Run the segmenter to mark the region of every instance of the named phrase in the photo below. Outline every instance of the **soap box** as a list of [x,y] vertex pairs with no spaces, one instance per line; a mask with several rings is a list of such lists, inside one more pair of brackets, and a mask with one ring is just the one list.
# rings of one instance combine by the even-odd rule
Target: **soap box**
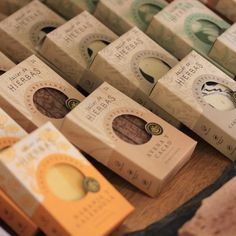
[[122,0],[116,1],[118,0],[100,0],[95,11],[94,15],[112,30],[119,35],[121,35],[129,30],[133,27],[136,26],[142,30],[145,31],[149,24],[153,16],[164,8],[167,4],[167,2],[163,0]]
[[151,98],[164,109],[192,130],[226,156],[232,160],[236,160],[236,82],[234,81],[224,73],[197,53],[193,51],[186,57],[175,67],[159,80],[158,86],[155,87],[151,95]]
[[225,16],[230,20],[233,22],[236,22],[236,0],[219,0],[215,7],[218,12]]
[[99,0],[56,0],[58,1],[52,0],[40,0],[42,1],[51,8],[63,16],[67,19],[71,19],[72,18],[80,13],[85,10],[91,13],[93,13]]
[[[34,235],[37,231],[37,227],[10,199],[0,188],[0,218],[12,228],[18,235],[23,236],[30,236]],[[0,151],[1,151],[9,147],[27,135],[27,133],[10,117],[0,108]]]
[[220,36],[217,39],[217,40],[209,53],[209,57],[211,58],[235,75],[236,75],[236,43],[235,45],[236,39],[236,23],[233,25],[226,31]]
[[65,22],[62,18],[55,13],[37,0],[35,0],[30,3],[13,14],[8,17],[4,20],[0,22],[0,50],[5,54],[11,58],[14,62],[18,63],[25,59],[31,55],[37,53],[37,50],[41,45],[46,35],[46,34]]
[[75,17],[69,21],[52,32],[48,34],[40,50],[41,56],[58,68],[65,76],[70,83],[75,86],[78,85],[84,89],[89,93],[91,87],[90,83],[94,83],[96,78],[92,78],[89,80],[86,72],[92,62],[99,51],[117,38],[115,34],[90,14],[85,11],[84,12]]
[[49,120],[54,123],[57,127],[60,127],[65,115],[73,109],[84,97],[73,87],[38,58],[33,55],[4,74],[0,78],[0,107],[2,108],[22,126],[28,133]]
[[151,110],[156,114],[171,122],[174,125],[180,125],[177,121],[171,117],[150,100],[149,96],[153,88],[160,78],[170,69],[178,63],[178,60],[157,44],[142,32],[142,31],[135,27],[126,33],[118,39],[99,52],[91,66],[90,70],[100,79],[100,83],[96,84],[94,82],[94,89],[104,81],[107,82],[139,103]]
[[172,126],[117,90],[107,83],[104,83],[83,101],[71,112],[67,115],[62,126],[61,131],[73,144],[90,155],[144,192],[153,197],[157,196],[168,180],[170,180],[189,159],[196,145],[196,142]]
[[196,0],[188,1],[190,0],[175,0],[160,12],[154,16],[152,22],[147,30],[147,34],[167,50],[175,56],[180,59],[184,57],[194,49],[202,54],[207,55],[212,46],[219,35],[223,33],[230,25],[205,6],[200,2]]
[[95,236],[106,235],[121,223],[124,219],[133,209],[133,208],[98,172],[82,155],[73,145],[69,143],[61,133],[50,123],[46,123],[41,127],[24,139],[0,154],[0,164],[1,176],[0,185],[24,212],[48,235],[57,236],[61,235],[65,236],[74,235],[91,235]]
[[0,75],[4,74],[4,73],[16,65],[7,57],[1,52],[0,53]]

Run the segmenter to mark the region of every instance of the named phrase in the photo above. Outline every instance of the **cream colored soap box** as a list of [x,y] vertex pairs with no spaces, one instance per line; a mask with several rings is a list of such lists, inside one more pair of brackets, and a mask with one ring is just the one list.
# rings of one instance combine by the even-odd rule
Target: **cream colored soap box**
[[4,73],[16,65],[7,57],[1,52],[0,53],[0,75],[4,74]]
[[233,25],[226,31],[220,36],[217,39],[217,40],[209,53],[209,57],[216,61],[218,63],[225,68],[231,72],[235,75],[236,75],[236,23]]
[[52,32],[48,34],[44,42],[40,51],[41,56],[45,58],[62,72],[70,83],[75,86],[79,85],[88,92],[91,92],[91,88],[95,82],[95,78],[88,79],[88,74],[86,73],[91,64],[99,51],[105,47],[117,38],[115,34],[91,15],[85,11],[84,12],[75,17],[69,21]]
[[147,34],[153,39],[179,59],[181,59],[191,52],[193,49],[205,55],[207,55],[213,44],[219,35],[225,31],[230,25],[227,23],[213,12],[200,2],[196,0],[176,0],[171,3],[154,17],[148,29],[147,30]]
[[161,189],[165,186],[166,182],[173,178],[176,173],[190,158],[193,151],[197,143],[175,128],[114,88],[106,83],[104,83],[82,102],[69,114],[65,118],[61,131],[73,143],[82,150],[89,154],[97,160],[143,191],[153,197],[158,195]]
[[25,130],[29,132],[49,120],[53,122],[58,127],[60,127],[65,115],[84,98],[80,93],[62,78],[35,56],[32,56],[27,59],[10,70],[1,76],[0,81],[0,107],[2,108],[22,126]]
[[80,13],[85,10],[91,13],[93,13],[99,0],[55,0],[40,0],[42,1],[51,8],[63,16],[67,19],[70,19],[74,17]]
[[35,0],[30,3],[13,14],[8,17],[4,20],[0,22],[0,50],[5,54],[12,58],[13,61],[18,63],[25,59],[31,55],[37,52],[37,49],[40,48],[41,44],[45,38],[46,34],[65,22],[62,18],[55,13],[40,2]]
[[102,81],[95,86],[99,86],[104,80],[119,90],[162,117],[176,125],[176,122],[167,114],[150,100],[149,96],[153,88],[160,78],[179,62],[178,60],[144,34],[142,31],[135,27],[126,33],[118,39],[99,52],[91,66],[90,70]]
[[167,4],[167,2],[163,0],[118,0],[120,1],[114,0],[100,0],[96,9],[94,15],[117,34],[121,35],[129,30],[133,27],[136,26],[142,30],[145,31],[149,24],[153,16],[163,9]]
[[218,11],[229,19],[234,22],[236,22],[236,0],[219,0],[215,8],[216,8],[217,12]]
[[0,168],[1,176],[0,185],[4,190],[29,217],[48,235],[57,236],[61,235],[65,236],[78,235],[92,235],[94,236],[107,235],[124,220],[127,215],[134,209],[82,155],[51,123],[47,123],[13,146],[0,154]]
[[151,98],[164,109],[188,127],[194,131],[205,140],[225,155],[232,160],[236,160],[236,82],[234,81],[224,73],[194,51],[186,57],[175,67],[159,80],[158,86],[155,87],[151,95]]

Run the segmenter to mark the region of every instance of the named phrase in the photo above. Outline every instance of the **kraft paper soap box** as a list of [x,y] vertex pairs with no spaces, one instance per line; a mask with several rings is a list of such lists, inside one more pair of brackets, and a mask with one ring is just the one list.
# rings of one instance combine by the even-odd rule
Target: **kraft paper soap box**
[[4,14],[5,15],[9,15],[13,13],[31,1],[32,0],[1,0],[0,3],[0,12]]
[[119,35],[121,35],[129,30],[133,27],[136,26],[142,30],[145,31],[151,21],[153,16],[164,8],[168,3],[164,0],[118,0],[120,1],[114,0],[100,0],[95,11],[94,15],[112,30]]
[[0,166],[1,176],[0,185],[24,212],[48,235],[54,236],[85,235],[91,235],[95,236],[106,235],[121,223],[128,214],[132,212],[133,208],[81,154],[51,123],[47,123],[21,141],[17,143],[10,148],[0,154]]
[[151,95],[151,98],[164,109],[192,130],[226,156],[232,160],[236,160],[236,82],[200,55],[193,51],[186,57],[175,67],[159,80],[158,86],[155,87]]
[[214,45],[209,53],[209,57],[216,61],[218,63],[229,71],[236,75],[236,23],[233,25],[226,31],[220,36],[217,39]]
[[4,74],[4,73],[16,65],[7,57],[1,52],[0,53],[0,75]]
[[196,142],[128,97],[107,83],[104,83],[84,100],[71,112],[66,117],[62,126],[61,130],[68,139],[79,148],[87,153],[147,194],[154,197],[158,195],[161,189],[165,186],[166,182],[170,180],[190,158],[193,151],[196,145]]
[[167,50],[175,56],[180,59],[184,57],[194,49],[202,54],[207,55],[212,46],[219,35],[223,33],[230,25],[222,19],[200,2],[196,0],[175,0],[166,7],[160,12],[154,16],[152,22],[147,30],[147,34]]
[[[174,125],[178,126],[180,122],[178,122],[161,109],[154,103],[150,100],[149,96],[153,88],[160,78],[170,69],[178,63],[178,60],[157,44],[142,32],[142,31],[135,27],[115,41],[99,52],[90,68],[91,72],[95,74],[100,81],[100,83],[94,83],[94,89],[104,81],[107,82],[125,94],[170,122]],[[92,80],[90,84],[92,84]]]
[[236,0],[219,0],[215,7],[218,12],[225,16],[230,20],[233,22],[236,22]]
[[95,84],[94,78],[91,78],[89,82],[87,76],[85,73],[94,59],[98,52],[118,37],[115,34],[91,15],[85,11],[84,12],[75,17],[69,21],[52,32],[48,34],[40,50],[40,55],[45,58],[51,63],[64,73],[66,79],[74,86],[78,85],[84,89],[89,93],[90,92],[90,82]]
[[73,87],[37,57],[33,55],[1,76],[0,81],[0,106],[12,117],[27,131],[29,132],[33,130],[37,127],[50,120],[55,126],[60,127],[65,115],[73,109],[84,97]]
[[[30,236],[34,235],[37,231],[37,227],[13,202],[0,188],[0,218],[12,228],[18,235],[23,236]],[[26,136],[27,134],[19,125],[0,108],[0,152],[5,149],[9,147],[18,141]]]
[[53,30],[65,22],[63,19],[43,4],[36,0],[35,0],[30,3],[5,19],[0,22],[0,50],[5,54],[11,58],[16,63],[20,62],[28,57],[33,54],[37,53],[37,50],[41,45],[47,33]]
[[51,8],[67,19],[71,19],[85,10],[91,13],[93,13],[99,0],[55,0],[40,0],[42,1]]

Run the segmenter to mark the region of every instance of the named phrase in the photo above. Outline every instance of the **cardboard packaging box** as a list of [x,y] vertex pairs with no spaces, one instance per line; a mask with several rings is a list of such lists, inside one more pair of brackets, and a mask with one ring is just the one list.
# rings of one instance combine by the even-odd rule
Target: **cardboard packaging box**
[[41,45],[47,33],[53,30],[66,21],[63,19],[43,4],[36,0],[34,0],[4,20],[0,22],[0,49],[3,53],[11,58],[14,62],[18,63],[25,59],[31,55],[36,54],[38,49]]
[[40,0],[54,10],[67,19],[70,19],[81,13],[81,12],[85,10],[91,13],[93,13],[99,0],[55,0]]
[[121,35],[129,30],[133,27],[136,26],[142,30],[145,31],[151,21],[153,16],[164,8],[168,3],[164,0],[118,0],[120,1],[114,0],[100,0],[94,13],[94,15],[106,25],[114,32],[119,35]]
[[107,83],[104,83],[82,102],[71,112],[67,115],[63,123],[61,130],[68,139],[79,148],[84,151],[128,181],[144,192],[153,197],[157,196],[168,180],[173,178],[176,173],[190,158],[197,143],[193,140],[125,95]]
[[104,80],[125,94],[171,123],[177,127],[181,124],[160,108],[150,100],[149,96],[153,88],[160,78],[169,70],[178,63],[178,60],[157,44],[136,27],[135,27],[115,41],[99,52],[90,68],[91,72],[95,74],[100,79],[100,83],[95,84],[93,90],[100,85]]
[[151,98],[164,109],[192,130],[226,156],[232,160],[236,160],[236,82],[234,81],[223,72],[201,56],[193,51],[175,67],[159,80],[158,86],[155,87],[151,95]]
[[7,57],[1,52],[0,53],[0,75],[4,74],[4,73],[16,65]]
[[218,12],[225,16],[230,20],[233,22],[236,22],[236,0],[219,0],[215,7]]
[[0,12],[4,14],[5,15],[9,15],[13,13],[27,4],[31,1],[33,0],[1,0],[0,3]]
[[[15,204],[6,194],[5,192],[0,189],[0,218],[12,228],[18,235],[23,236],[34,236],[37,231],[37,227]],[[5,149],[9,147],[21,139],[28,135],[11,117],[9,117],[0,107],[0,152]],[[0,231],[0,235],[2,235],[1,233]]]
[[40,50],[40,55],[52,64],[65,75],[64,77],[74,86],[78,85],[89,93],[90,93],[94,83],[96,84],[96,78],[88,75],[89,71],[88,70],[98,52],[118,37],[115,34],[86,11],[83,12],[66,23],[47,35],[45,40]]
[[81,154],[50,122],[41,127],[24,139],[0,154],[0,164],[1,176],[0,185],[26,214],[48,235],[56,236],[83,235],[94,236],[107,235],[116,227],[132,212],[133,208]]
[[195,50],[204,55],[208,55],[209,50],[210,50],[218,36],[224,32],[230,25],[222,19],[200,2],[196,0],[176,0],[171,3],[164,9],[156,15],[154,16],[152,21],[148,29],[147,28],[147,33],[153,40],[157,42],[176,57],[180,59],[184,57],[194,49]]
[[209,53],[209,57],[216,61],[218,63],[229,71],[236,75],[236,27],[236,23],[233,25],[226,31],[220,36],[217,39],[214,45]]
[[2,108],[22,126],[26,131],[30,132],[47,121],[51,121],[55,126],[60,127],[66,114],[72,110],[78,103],[85,98],[73,87],[37,57],[33,55],[1,76],[0,83],[1,90],[0,91],[0,107]]

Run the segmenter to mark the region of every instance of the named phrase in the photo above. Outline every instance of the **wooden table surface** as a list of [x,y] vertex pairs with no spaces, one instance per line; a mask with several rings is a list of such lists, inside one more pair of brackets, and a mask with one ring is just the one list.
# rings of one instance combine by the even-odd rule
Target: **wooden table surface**
[[182,129],[182,131],[199,142],[191,160],[185,165],[171,182],[165,186],[158,198],[151,198],[143,193],[120,177],[101,165],[92,161],[96,167],[120,192],[136,209],[112,235],[113,236],[119,236],[126,233],[142,229],[151,224],[159,220],[180,206],[196,194],[216,180],[222,173],[226,166],[231,163],[228,159],[200,138],[186,128]]

